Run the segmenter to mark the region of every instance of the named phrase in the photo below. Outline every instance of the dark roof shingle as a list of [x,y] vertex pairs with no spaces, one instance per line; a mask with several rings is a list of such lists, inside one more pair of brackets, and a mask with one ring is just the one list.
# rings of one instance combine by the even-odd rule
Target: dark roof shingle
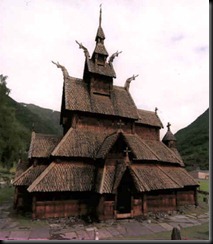
[[114,86],[110,96],[104,96],[92,93],[90,94],[87,84],[81,79],[71,77],[64,81],[64,89],[65,105],[65,109],[75,111],[81,111],[98,114],[112,115],[134,119],[139,119],[137,109],[133,100],[129,92],[128,92],[122,87]]
[[28,154],[28,158],[44,158],[49,157],[52,152],[57,145],[61,139],[61,137],[53,135],[48,135],[32,132],[30,147]]
[[44,192],[67,191],[91,191],[94,183],[95,166],[82,164],[75,162],[59,162],[61,163],[52,162],[34,182],[26,189],[30,192]]
[[13,185],[16,186],[27,186],[31,185],[36,178],[47,168],[47,165],[35,165],[37,166],[32,166],[30,167],[20,175],[13,181]]
[[163,128],[163,125],[157,114],[155,112],[139,109],[138,110],[138,114],[140,118],[137,122],[136,120],[136,124],[142,124],[146,125],[155,126],[161,128]]
[[78,157],[95,158],[96,153],[98,150],[106,135],[105,133],[100,133],[98,132],[81,130],[70,128],[66,134],[60,142],[52,153],[53,156],[74,157]]

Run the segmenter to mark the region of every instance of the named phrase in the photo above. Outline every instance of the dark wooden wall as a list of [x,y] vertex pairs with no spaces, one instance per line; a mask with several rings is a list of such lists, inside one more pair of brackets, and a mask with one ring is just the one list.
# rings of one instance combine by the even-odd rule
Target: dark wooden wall
[[159,142],[160,138],[160,132],[159,128],[155,127],[153,127],[142,125],[144,126],[136,124],[135,129],[135,133],[139,135],[142,139],[149,140],[158,140]]

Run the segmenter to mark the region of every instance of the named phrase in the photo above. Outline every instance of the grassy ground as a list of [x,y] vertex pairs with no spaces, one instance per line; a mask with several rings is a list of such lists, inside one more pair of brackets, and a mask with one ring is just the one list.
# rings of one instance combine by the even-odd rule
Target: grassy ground
[[209,187],[210,189],[209,184],[209,180],[207,180],[199,179],[198,181],[200,185],[199,191],[200,190],[209,192]]

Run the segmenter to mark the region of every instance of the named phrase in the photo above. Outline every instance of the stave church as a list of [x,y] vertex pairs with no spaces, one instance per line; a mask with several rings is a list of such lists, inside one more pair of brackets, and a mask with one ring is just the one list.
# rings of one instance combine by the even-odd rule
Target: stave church
[[176,211],[182,206],[189,205],[197,205],[197,190],[198,184],[185,169],[184,163],[176,147],[176,139],[172,132],[168,122],[168,129],[164,137],[160,141],[160,131],[163,125],[157,113],[157,109],[153,111],[148,111],[137,107],[129,90],[131,83],[136,77],[134,75],[126,80],[123,87],[114,85],[116,74],[113,65],[114,59],[118,56],[119,51],[109,56],[104,43],[105,35],[102,26],[102,8],[100,12],[97,33],[95,37],[95,47],[91,57],[86,47],[76,41],[84,53],[85,59],[83,74],[82,78],[72,77],[64,66],[57,62],[52,62],[62,71],[63,81],[60,121],[63,130],[63,136],[50,135],[32,131],[28,155],[28,162],[19,162],[13,184],[15,188],[14,201],[14,208],[31,211],[33,219],[79,216],[92,216],[99,220],[130,218],[138,216],[145,216],[149,213]]

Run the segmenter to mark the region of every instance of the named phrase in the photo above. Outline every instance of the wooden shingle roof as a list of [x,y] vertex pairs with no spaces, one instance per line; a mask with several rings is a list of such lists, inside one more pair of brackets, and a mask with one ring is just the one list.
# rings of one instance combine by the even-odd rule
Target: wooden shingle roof
[[47,165],[35,165],[37,166],[32,166],[30,167],[20,175],[13,181],[13,185],[16,186],[27,186],[31,185],[36,178],[47,168]]
[[32,132],[30,147],[28,154],[28,158],[44,158],[49,157],[52,152],[61,139],[61,137],[53,135],[48,135]]
[[122,137],[131,151],[134,156],[133,160],[147,160],[164,162],[173,163],[177,163],[184,166],[183,162],[179,154],[177,154],[172,150],[168,148],[165,144],[160,141],[150,140],[142,140],[138,135],[134,134],[126,134],[122,132],[116,132],[109,135],[103,132],[98,132],[82,130],[78,129],[70,128],[66,134],[53,151],[51,155],[53,156],[68,157],[74,157],[98,159],[100,158],[104,159],[107,155],[119,137]]
[[128,92],[122,87],[114,86],[110,97],[91,93],[89,93],[89,89],[86,83],[81,79],[71,77],[64,81],[64,89],[65,109],[73,111],[80,111],[98,114],[111,115],[129,118],[134,119],[139,119],[137,109],[133,100],[129,92]]
[[167,175],[173,179],[173,181],[174,181],[184,186],[197,186],[199,185],[197,181],[196,181],[184,168],[180,167],[162,166],[159,166],[162,171]]
[[132,176],[137,190],[141,192],[154,190],[167,189],[182,188],[182,185],[174,181],[168,176],[156,165],[131,165],[130,172]]
[[20,176],[23,172],[29,168],[29,162],[27,161],[23,161],[20,159],[17,165],[15,175],[14,180]]
[[75,162],[59,162],[61,163],[52,162],[34,182],[26,189],[30,192],[45,192],[68,191],[91,191],[94,183],[94,179],[95,167],[94,165],[87,165]]
[[[89,59],[87,59],[87,64],[89,72],[106,76],[116,78],[116,74],[114,70],[113,66],[108,63],[105,63],[105,65],[98,65],[93,62],[93,60]],[[94,52],[96,51],[97,52],[102,53],[106,55],[108,55],[107,51],[105,50],[104,46],[96,46],[96,48]]]
[[153,126],[161,128],[163,128],[163,125],[157,114],[155,112],[139,109],[138,110],[139,120],[136,121],[136,124],[141,124]]
[[126,166],[123,161],[116,165],[105,165],[103,169],[101,168],[99,169],[96,184],[96,188],[95,186],[96,192],[97,192],[101,194],[106,193],[114,193],[116,190],[119,184],[126,169]]
[[81,130],[70,128],[66,134],[60,142],[52,153],[52,156],[73,157],[95,158],[97,152],[106,135],[105,133],[100,133],[98,132]]
[[143,140],[153,153],[158,156],[159,161],[175,163],[175,162],[181,164],[179,165],[184,166],[184,164],[180,156],[177,156],[175,152],[170,149],[163,143],[159,141],[151,140]]

